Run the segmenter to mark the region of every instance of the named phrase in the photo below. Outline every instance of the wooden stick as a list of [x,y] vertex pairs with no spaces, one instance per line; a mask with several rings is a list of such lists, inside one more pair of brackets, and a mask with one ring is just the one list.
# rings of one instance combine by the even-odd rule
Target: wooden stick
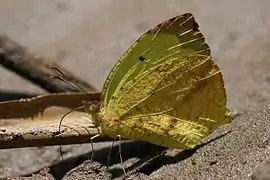
[[64,73],[67,80],[75,82],[87,91],[90,92],[96,92],[96,89],[85,82],[75,77],[69,72],[59,67],[56,63],[48,64],[42,58],[33,56],[23,47],[22,47],[15,42],[10,39],[6,36],[0,36],[0,64],[6,68],[12,71],[28,80],[46,90],[53,93],[56,92],[80,92],[81,90],[66,83],[62,82],[57,79],[52,79],[51,76],[53,71],[51,68],[51,66],[57,67],[59,69]]
[[[0,149],[18,148],[29,147],[47,146],[56,145],[76,144],[87,143],[91,143],[90,138],[98,134],[97,129],[86,126],[85,128],[73,127],[63,127],[61,133],[58,132],[58,124],[54,123],[50,125],[46,125],[39,123],[32,123],[29,121],[25,123],[14,126],[4,126],[0,127]],[[108,141],[112,139],[106,136],[102,135],[92,140],[94,142]]]
[[[64,114],[74,108],[82,105],[81,100],[92,101],[99,101],[100,93],[93,94],[75,93],[57,93],[55,94],[49,94],[27,99],[0,102],[0,149],[30,147],[56,145],[90,143],[90,138],[99,133],[97,129],[94,126],[88,114],[83,111],[75,111],[71,113],[63,120],[63,125],[61,126],[61,130],[59,133],[59,123]],[[109,137],[102,135],[92,140],[95,142],[111,140]]]

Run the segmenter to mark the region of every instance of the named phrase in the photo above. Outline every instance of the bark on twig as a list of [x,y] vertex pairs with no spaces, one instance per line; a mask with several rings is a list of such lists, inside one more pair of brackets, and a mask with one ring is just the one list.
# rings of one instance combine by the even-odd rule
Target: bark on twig
[[[99,101],[100,95],[99,93],[94,94],[74,93],[57,93],[55,94],[49,94],[27,99],[0,102],[0,149],[14,148],[42,146],[72,144],[89,143],[92,136],[93,136],[99,133],[92,123],[88,114],[83,111],[75,111],[66,116],[61,127],[61,133],[59,133],[59,123],[64,114],[73,109],[82,105],[81,100],[92,101]],[[104,136],[100,136],[93,140],[95,142],[111,140],[111,138]]]
[[52,72],[51,65],[60,69],[65,74],[65,78],[71,81],[75,82],[87,91],[90,92],[96,92],[95,88],[80,80],[75,77],[69,72],[59,67],[55,63],[48,65],[42,58],[31,55],[27,50],[5,36],[0,36],[0,64],[6,68],[25,78],[35,84],[48,91],[53,93],[56,92],[80,92],[81,90],[66,83],[60,81],[56,79],[51,79]]
[[21,119],[34,118],[40,114],[44,113],[44,111],[48,108],[56,106],[57,107],[61,107],[68,108],[63,112],[67,112],[72,109],[82,106],[82,102],[83,100],[88,102],[95,101],[100,101],[100,93],[89,94],[81,93],[52,93],[50,94],[46,94],[38,96],[31,98],[16,100],[1,102],[0,103],[0,120],[3,121],[12,121],[12,119]]
[[[90,143],[90,138],[98,134],[97,128],[90,128],[88,123],[86,127],[80,127],[84,124],[82,124],[78,127],[76,126],[72,127],[63,126],[60,135],[58,129],[58,123],[54,123],[46,125],[46,123],[43,124],[35,122],[28,121],[27,123],[21,124],[14,126],[4,126],[0,127],[0,149],[18,148],[29,147],[47,146],[56,145],[77,144],[86,143]],[[95,142],[101,142],[110,140],[112,139],[106,136],[102,135],[92,140]]]

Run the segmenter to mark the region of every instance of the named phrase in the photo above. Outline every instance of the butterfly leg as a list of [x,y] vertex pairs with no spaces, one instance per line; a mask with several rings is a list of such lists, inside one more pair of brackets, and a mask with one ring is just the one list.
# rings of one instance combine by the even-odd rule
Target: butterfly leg
[[125,167],[124,169],[122,156],[121,149],[121,135],[117,135],[117,136],[119,140],[119,153],[120,161],[124,175],[126,176]]
[[98,128],[97,127],[98,132],[99,133],[95,135],[90,138],[91,149],[92,151],[91,152],[91,156],[90,160],[93,161],[94,153],[93,140],[94,139],[100,136],[101,133],[100,132]]
[[116,135],[118,136],[114,138],[108,154],[107,168],[108,166],[109,168],[110,163],[110,159],[112,148],[116,140],[117,137],[119,140],[119,153],[120,161],[124,175],[126,176],[126,174],[123,164],[123,162],[121,150],[121,135]]
[[[93,161],[94,154],[93,139],[94,139],[100,136],[101,133],[99,128],[98,127],[94,125],[93,128],[96,128],[98,132],[98,133],[90,138],[91,149],[92,151],[91,150],[91,155],[90,160]],[[84,118],[91,123],[92,123],[92,120],[85,116]]]
[[116,136],[113,140],[111,145],[110,148],[108,155],[107,162],[107,169],[110,165],[110,162],[111,152],[116,139]]

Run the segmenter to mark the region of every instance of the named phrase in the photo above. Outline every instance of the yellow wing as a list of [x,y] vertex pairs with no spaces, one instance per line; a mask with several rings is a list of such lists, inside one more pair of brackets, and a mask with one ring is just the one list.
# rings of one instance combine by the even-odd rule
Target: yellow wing
[[[190,13],[177,17],[161,24],[144,35],[138,43],[131,47],[124,56],[128,59],[128,56],[140,45],[140,41],[146,42],[145,37],[152,35],[152,38],[147,38],[148,42],[162,37],[166,46],[161,44],[160,48],[163,54],[154,59],[154,54],[151,58],[140,60],[139,61],[144,64],[133,66],[119,83],[112,86],[110,83],[115,76],[113,72],[108,79],[107,86],[115,87],[115,91],[106,93],[112,96],[105,101],[109,101],[100,109],[101,128],[104,133],[113,136],[120,135],[124,138],[146,141],[163,146],[188,149],[193,147],[203,138],[220,125],[231,122],[231,115],[229,111],[226,107],[226,95],[221,71],[211,58],[209,49],[203,38],[193,17]],[[168,42],[165,42],[164,35],[168,35]],[[178,42],[172,41],[172,37],[178,39]],[[121,63],[116,68],[121,69]],[[151,52],[151,47],[150,45],[148,51]]]

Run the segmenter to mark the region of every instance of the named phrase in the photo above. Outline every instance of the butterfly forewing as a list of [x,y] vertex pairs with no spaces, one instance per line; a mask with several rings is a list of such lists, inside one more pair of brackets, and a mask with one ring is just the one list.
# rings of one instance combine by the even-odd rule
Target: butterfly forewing
[[103,88],[102,95],[102,106],[106,107],[111,99],[112,99],[115,92],[121,90],[124,84],[134,79],[138,75],[163,62],[168,61],[172,59],[182,57],[182,56],[195,54],[210,55],[210,51],[208,45],[204,41],[203,35],[198,31],[198,26],[192,14],[188,13],[183,15],[173,18],[158,25],[154,28],[148,31],[131,46],[124,54],[119,60],[112,70],[107,79]]
[[203,35],[199,32],[197,23],[192,15],[188,13],[171,19],[160,24],[146,33],[137,41],[132,46],[119,60],[109,75],[105,83],[102,93],[100,114],[103,122],[102,128],[103,132],[109,135],[115,136],[119,134],[124,138],[146,141],[156,144],[168,147],[187,148],[192,148],[204,137],[210,133],[220,125],[231,122],[231,116],[230,112],[226,107],[226,96],[223,79],[220,69],[213,60],[210,54],[210,50],[204,39]]

